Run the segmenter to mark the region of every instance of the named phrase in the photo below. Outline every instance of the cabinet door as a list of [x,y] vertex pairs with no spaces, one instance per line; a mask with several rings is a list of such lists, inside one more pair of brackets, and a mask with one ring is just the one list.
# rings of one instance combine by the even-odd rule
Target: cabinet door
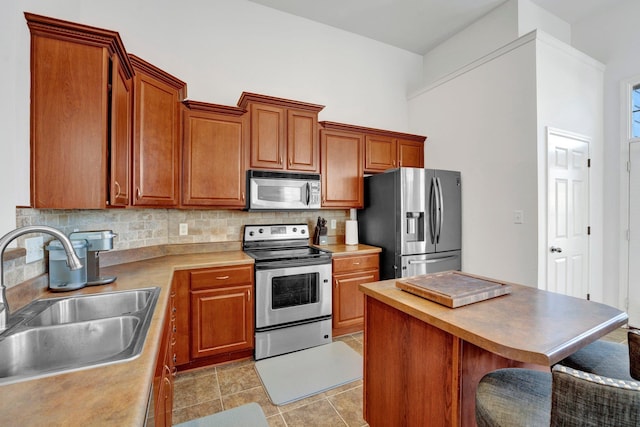
[[251,122],[251,168],[284,169],[285,141],[285,129],[286,109],[269,105],[251,104],[250,108]]
[[109,56],[105,48],[32,34],[31,58],[31,205],[36,208],[64,208],[73,209],[104,208],[107,201],[108,103],[108,78]]
[[144,206],[174,206],[178,204],[179,181],[179,140],[178,92],[168,85],[154,78],[136,70],[134,92],[135,115],[134,120],[133,167],[133,187],[134,193],[133,204]]
[[322,130],[321,135],[321,163],[322,185],[322,207],[356,208],[363,207],[363,180],[364,176],[363,163],[364,138],[362,134],[327,130]]
[[185,112],[183,151],[184,162],[183,181],[183,205],[192,206],[242,207],[246,205],[245,196],[246,186],[246,150],[245,137],[248,131],[245,117],[231,117],[219,114],[200,112]]
[[365,141],[366,146],[365,157],[365,172],[381,172],[391,168],[395,168],[397,164],[396,159],[397,154],[396,143],[396,139],[391,137],[367,135]]
[[110,163],[110,184],[109,205],[114,206],[127,206],[130,202],[130,155],[132,139],[131,113],[132,109],[132,81],[125,75],[117,56],[113,56],[112,61],[111,118]]
[[333,328],[337,329],[364,325],[364,295],[358,288],[359,284],[377,281],[380,278],[378,269],[369,271],[334,275],[333,310]]
[[220,288],[191,292],[192,328],[192,357],[198,358],[245,349],[253,348],[254,342],[253,332],[254,324],[252,297],[252,285]]
[[424,143],[415,141],[403,140],[398,140],[398,156],[399,166],[404,167],[424,168]]
[[287,115],[287,169],[292,170],[308,172],[319,172],[319,148],[318,137],[317,114],[318,113],[294,110],[288,110]]

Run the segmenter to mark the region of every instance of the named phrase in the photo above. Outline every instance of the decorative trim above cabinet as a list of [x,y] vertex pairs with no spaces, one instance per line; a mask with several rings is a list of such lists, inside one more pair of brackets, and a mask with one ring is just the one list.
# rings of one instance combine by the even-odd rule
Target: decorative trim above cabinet
[[257,103],[274,105],[286,108],[291,108],[300,110],[304,110],[316,112],[320,112],[325,106],[321,105],[286,99],[265,95],[247,92],[243,92],[237,104],[241,108],[247,109],[248,103],[252,102]]
[[425,136],[417,135],[379,129],[371,128],[360,126],[329,121],[322,121],[318,123],[325,129],[362,133],[370,135],[376,135],[385,136],[421,142],[423,142],[428,138]]
[[107,48],[110,55],[116,55],[120,62],[122,68],[128,78],[133,77],[133,70],[124,46],[118,32],[113,31],[43,16],[25,12],[24,14],[32,35],[35,34],[57,39],[70,41],[76,43],[82,43],[93,46]]
[[142,72],[164,83],[177,90],[179,102],[185,100],[187,96],[187,83],[161,69],[137,56],[133,54],[128,54],[129,57],[134,68],[136,68]]
[[222,105],[190,100],[184,100],[183,103],[189,110],[223,114],[237,116],[241,116],[247,112],[246,109],[238,107]]

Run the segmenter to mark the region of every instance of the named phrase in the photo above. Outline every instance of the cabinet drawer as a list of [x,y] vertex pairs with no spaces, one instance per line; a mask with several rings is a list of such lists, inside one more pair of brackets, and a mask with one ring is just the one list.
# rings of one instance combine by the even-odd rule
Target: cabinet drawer
[[215,268],[192,271],[190,274],[191,289],[201,289],[212,288],[231,285],[253,283],[253,266],[244,265],[240,266]]
[[376,269],[379,268],[379,263],[378,254],[371,254],[367,255],[354,256],[342,257],[333,258],[333,273],[340,273],[372,269]]

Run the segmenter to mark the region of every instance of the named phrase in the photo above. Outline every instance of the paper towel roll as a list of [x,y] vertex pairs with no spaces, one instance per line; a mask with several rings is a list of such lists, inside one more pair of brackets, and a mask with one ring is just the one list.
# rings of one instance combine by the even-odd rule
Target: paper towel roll
[[345,225],[345,245],[358,245],[358,224],[357,220],[346,220]]

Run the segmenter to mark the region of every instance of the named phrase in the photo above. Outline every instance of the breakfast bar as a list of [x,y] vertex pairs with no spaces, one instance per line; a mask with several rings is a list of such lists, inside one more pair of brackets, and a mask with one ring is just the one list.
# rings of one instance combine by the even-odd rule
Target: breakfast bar
[[[511,293],[455,308],[451,308],[399,289],[394,279],[359,285],[365,296],[364,382],[364,419],[373,427],[388,425],[419,426],[475,426],[475,393],[478,382],[488,372],[505,367],[522,367],[545,370],[577,350],[625,324],[627,320],[627,313],[603,304],[509,283]],[[469,277],[486,278],[460,273]]]

